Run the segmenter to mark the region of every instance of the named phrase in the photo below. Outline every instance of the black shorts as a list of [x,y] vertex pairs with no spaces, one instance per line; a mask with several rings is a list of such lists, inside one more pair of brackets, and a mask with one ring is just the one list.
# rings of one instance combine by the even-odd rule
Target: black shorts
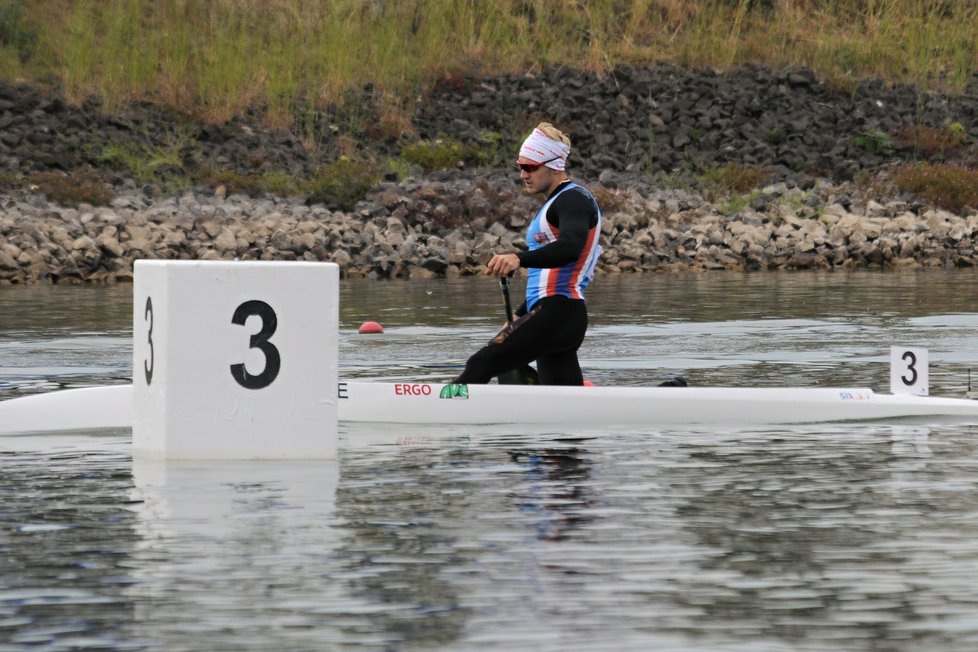
[[531,311],[516,321],[511,329],[505,329],[488,344],[477,352],[468,360],[464,371],[453,383],[487,383],[493,378],[504,372],[515,369],[536,360],[541,385],[583,385],[583,377],[577,357],[577,351],[582,343],[587,329],[588,317],[585,302],[560,296],[543,298],[536,303]]

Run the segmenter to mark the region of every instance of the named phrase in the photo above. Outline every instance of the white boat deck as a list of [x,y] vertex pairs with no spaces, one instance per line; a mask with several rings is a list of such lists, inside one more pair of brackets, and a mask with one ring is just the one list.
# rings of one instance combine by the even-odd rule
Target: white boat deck
[[[354,381],[340,383],[336,397],[339,422],[448,425],[461,424],[531,424],[561,426],[675,426],[705,424],[735,426],[925,419],[934,421],[978,423],[978,402],[971,399],[878,394],[867,388],[602,387],[549,387],[506,385],[471,385],[444,392],[445,384]],[[71,431],[129,429],[133,421],[131,384],[65,390],[0,401],[0,435]]]

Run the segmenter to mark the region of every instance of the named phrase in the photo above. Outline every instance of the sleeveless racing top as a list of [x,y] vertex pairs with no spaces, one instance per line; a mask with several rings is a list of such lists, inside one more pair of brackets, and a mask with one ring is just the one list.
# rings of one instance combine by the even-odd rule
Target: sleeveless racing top
[[526,292],[526,310],[530,310],[536,302],[545,297],[558,295],[578,300],[584,300],[584,291],[593,277],[596,264],[601,251],[599,243],[602,219],[600,209],[592,194],[585,187],[573,182],[569,182],[543,204],[529,226],[526,237],[529,251],[533,251],[556,240],[559,235],[559,229],[550,224],[546,218],[548,210],[556,199],[564,193],[570,191],[583,193],[593,202],[597,217],[596,224],[589,228],[585,244],[577,260],[557,268],[528,268]]

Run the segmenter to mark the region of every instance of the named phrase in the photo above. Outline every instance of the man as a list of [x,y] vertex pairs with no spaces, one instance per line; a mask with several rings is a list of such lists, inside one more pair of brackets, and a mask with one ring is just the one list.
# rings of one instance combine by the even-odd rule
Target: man
[[565,170],[570,150],[570,138],[548,123],[540,123],[521,145],[517,162],[526,193],[543,195],[547,198],[527,230],[528,251],[495,254],[487,265],[487,274],[506,278],[522,266],[528,270],[526,300],[516,311],[518,319],[468,360],[464,371],[453,383],[488,383],[492,378],[537,360],[540,385],[583,385],[583,378],[577,355],[589,323],[583,293],[592,278],[600,251],[601,213],[594,196],[584,187],[570,180]]

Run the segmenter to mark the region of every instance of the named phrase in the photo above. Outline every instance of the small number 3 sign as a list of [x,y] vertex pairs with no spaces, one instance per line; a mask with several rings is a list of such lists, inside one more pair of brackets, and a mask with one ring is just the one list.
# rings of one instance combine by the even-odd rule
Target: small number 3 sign
[[916,348],[892,346],[890,360],[890,392],[894,394],[912,394],[924,396],[928,395],[929,390],[928,359],[928,352],[926,348]]

